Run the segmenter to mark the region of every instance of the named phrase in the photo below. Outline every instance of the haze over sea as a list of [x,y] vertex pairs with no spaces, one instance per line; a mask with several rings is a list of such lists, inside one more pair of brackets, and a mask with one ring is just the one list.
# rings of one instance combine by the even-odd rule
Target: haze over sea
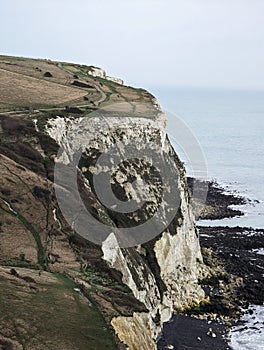
[[[231,191],[235,191],[254,201],[240,208],[246,215],[242,217],[229,219],[199,222],[199,224],[208,225],[248,226],[258,228],[264,228],[264,187],[263,183],[264,177],[264,91],[227,90],[213,89],[183,88],[151,88],[151,90],[163,108],[181,118],[185,122],[200,144],[206,158],[208,167],[208,179],[214,179]],[[186,166],[188,175],[192,175],[190,165],[185,154],[175,147]]]

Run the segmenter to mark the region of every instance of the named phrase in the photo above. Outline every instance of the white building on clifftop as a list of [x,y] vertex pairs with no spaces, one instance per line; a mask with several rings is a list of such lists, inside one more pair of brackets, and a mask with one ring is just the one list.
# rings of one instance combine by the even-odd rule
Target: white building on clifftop
[[124,81],[122,79],[113,77],[107,76],[105,71],[102,69],[98,67],[91,66],[89,72],[88,70],[88,74],[94,76],[92,77],[97,77],[102,78],[107,80],[112,81],[121,85],[125,84],[124,83]]

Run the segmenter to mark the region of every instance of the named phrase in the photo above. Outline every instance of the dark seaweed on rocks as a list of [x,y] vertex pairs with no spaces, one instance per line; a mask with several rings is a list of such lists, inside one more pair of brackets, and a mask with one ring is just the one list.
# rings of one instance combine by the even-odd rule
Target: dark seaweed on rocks
[[230,206],[233,205],[241,205],[245,204],[249,201],[245,198],[236,194],[230,193],[226,193],[226,190],[220,186],[214,181],[204,181],[188,177],[187,182],[191,192],[193,195],[193,189],[195,185],[195,191],[199,193],[199,190],[203,191],[206,185],[208,188],[207,197],[205,203],[200,203],[195,198],[193,201],[193,206],[195,215],[197,219],[208,219],[210,220],[228,218],[245,215],[239,210],[231,209]]
[[258,249],[263,248],[264,246],[264,230],[255,230],[251,228],[233,227],[199,227],[200,235],[200,242],[202,247],[209,248],[213,250],[217,257],[224,266],[227,273],[243,278],[243,284],[234,292],[234,301],[241,306],[247,307],[249,303],[261,305],[264,303],[264,296],[263,292],[264,288],[264,280],[263,276],[264,264],[264,255],[258,254]]

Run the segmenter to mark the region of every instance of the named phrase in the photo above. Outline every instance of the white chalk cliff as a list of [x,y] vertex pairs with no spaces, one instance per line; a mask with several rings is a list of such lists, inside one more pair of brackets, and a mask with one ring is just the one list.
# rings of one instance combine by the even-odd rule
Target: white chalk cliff
[[[102,126],[102,119],[88,117],[59,117],[48,120],[46,131],[60,145],[64,144],[67,156],[64,161],[69,161],[74,150],[81,146],[87,154],[95,150],[102,153],[121,138],[127,144],[133,140],[139,140],[139,146],[144,143],[145,147],[148,143],[155,142],[158,148],[168,156],[179,175],[175,180],[174,186],[178,191],[180,198],[180,204],[172,223],[148,244],[141,244],[136,247],[128,248],[120,248],[116,246],[115,235],[110,235],[102,245],[103,257],[111,267],[121,272],[123,282],[130,287],[135,297],[145,305],[147,312],[137,313],[130,317],[115,317],[111,323],[121,341],[131,350],[156,350],[156,340],[162,328],[163,323],[168,321],[176,310],[198,303],[204,298],[204,293],[197,280],[205,273],[199,242],[198,232],[195,226],[195,220],[189,202],[189,192],[187,186],[184,166],[178,158],[169,142],[167,136],[165,115],[157,107],[157,102],[153,101],[153,116],[146,116],[142,113],[133,118],[124,115],[123,119],[111,117],[111,128],[107,123],[107,115],[104,119],[106,124]],[[134,192],[127,180],[128,175],[127,170],[123,167],[116,176],[116,183],[123,191],[126,196]],[[156,189],[154,182],[149,195],[149,205],[145,209],[144,216],[161,204],[155,198]],[[98,76],[106,77],[105,71],[93,69],[90,74]],[[90,173],[94,172],[91,166]]]

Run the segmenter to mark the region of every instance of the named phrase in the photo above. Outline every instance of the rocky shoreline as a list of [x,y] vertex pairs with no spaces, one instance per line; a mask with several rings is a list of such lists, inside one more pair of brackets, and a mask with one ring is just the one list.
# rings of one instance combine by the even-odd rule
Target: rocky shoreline
[[171,321],[165,326],[163,333],[158,342],[158,350],[164,350],[168,349],[181,350],[228,350],[230,348],[224,339],[226,332],[226,327],[221,323],[213,321],[202,320],[197,318],[184,315],[175,315]]
[[263,289],[264,285],[263,273],[264,269],[264,255],[260,254],[264,244],[264,230],[255,230],[251,228],[233,227],[235,228],[225,227],[199,227],[201,246],[206,249],[211,249],[214,254],[224,267],[227,274],[231,274],[243,279],[242,286],[236,289],[234,297],[238,306],[245,308],[250,304],[262,305],[264,301]]
[[206,199],[205,203],[201,203],[198,199],[193,199],[192,203],[194,212],[197,220],[201,219],[204,220],[214,220],[227,218],[231,218],[237,216],[241,216],[245,214],[240,210],[231,208],[230,206],[236,206],[243,205],[252,201],[235,193],[229,193],[215,181],[203,181],[189,177],[188,176],[187,182],[192,194],[194,186],[195,186],[196,195],[205,191],[208,190]]
[[[246,311],[250,305],[263,305],[264,299],[263,291],[264,283],[263,273],[264,267],[264,230],[241,227],[199,227],[200,239],[204,261],[214,274],[211,278],[200,282],[210,302],[203,304],[185,311],[181,314],[175,315],[173,319],[164,326],[163,332],[158,342],[158,350],[175,349],[225,350],[230,349],[228,335],[231,327],[243,323],[240,319],[244,312],[250,312],[250,310]],[[238,210],[229,208],[230,205],[239,205],[247,203],[247,199],[227,192],[215,182],[208,182],[208,195],[203,211],[198,202],[194,203],[194,209],[199,207],[200,214],[196,218],[203,219],[220,219],[244,214]],[[188,182],[191,192],[194,181],[200,181],[188,178]],[[201,187],[205,184],[200,182]]]

